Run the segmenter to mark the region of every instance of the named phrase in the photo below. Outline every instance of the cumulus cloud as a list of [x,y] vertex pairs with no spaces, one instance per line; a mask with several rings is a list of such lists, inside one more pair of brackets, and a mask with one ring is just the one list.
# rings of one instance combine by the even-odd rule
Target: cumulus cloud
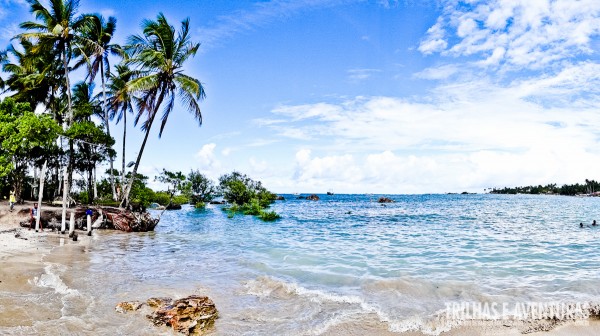
[[570,0],[542,0],[532,1],[516,0],[472,1],[448,0],[444,2],[443,12],[436,22],[428,31],[426,36],[421,42],[418,49],[424,54],[440,53],[452,56],[480,56],[484,60],[476,64],[483,66],[501,66],[516,70],[524,68],[539,69],[550,64],[577,56],[592,53],[593,49],[590,40],[600,34],[600,2],[593,0],[574,1]]
[[196,159],[198,163],[198,169],[209,177],[212,178],[217,178],[221,172],[222,166],[220,162],[215,155],[216,143],[210,143],[202,146],[200,150],[196,153]]
[[311,104],[280,106],[273,110],[275,119],[288,121],[265,125],[284,137],[290,131],[313,135],[303,139],[305,146],[295,152],[294,184],[317,191],[332,188],[353,192],[386,190],[390,192],[439,192],[467,190],[479,191],[483,188],[535,183],[572,183],[594,176],[593,167],[600,163],[600,150],[597,145],[600,126],[600,65],[588,61],[568,66],[555,74],[515,80],[504,86],[483,79],[467,82],[454,82],[436,87],[429,96],[411,99],[392,97],[359,97],[333,102]]
[[399,155],[391,151],[385,151],[362,155],[339,155],[312,157],[309,150],[301,150],[296,153],[297,163],[293,185],[311,191],[320,191],[333,189],[338,192],[359,193],[369,192],[380,193],[429,193],[472,191],[481,192],[489,188],[500,188],[517,184],[544,184],[560,180],[566,183],[581,182],[583,177],[594,173],[592,166],[600,165],[600,156],[577,149],[573,151],[564,146],[556,149],[544,148],[531,148],[522,152],[508,152],[483,150],[470,153],[415,154]]
[[426,55],[427,55],[445,50],[448,44],[445,38],[445,31],[443,27],[443,21],[439,19],[433,26],[428,29],[427,34],[427,39],[421,42],[418,48],[419,51]]

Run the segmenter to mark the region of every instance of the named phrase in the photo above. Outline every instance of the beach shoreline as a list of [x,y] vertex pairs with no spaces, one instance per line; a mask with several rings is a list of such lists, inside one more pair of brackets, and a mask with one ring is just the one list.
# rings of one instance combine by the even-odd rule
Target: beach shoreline
[[[31,208],[32,202],[16,206],[13,212],[9,212],[7,202],[1,202],[0,208],[0,334],[17,330],[17,334],[25,334],[36,330],[36,324],[50,320],[58,320],[62,318],[66,306],[63,297],[54,297],[55,292],[64,295],[61,291],[78,291],[77,282],[72,279],[57,279],[58,283],[64,285],[64,290],[55,284],[51,286],[44,282],[53,275],[49,267],[70,269],[74,265],[71,256],[85,263],[87,256],[80,256],[90,242],[90,237],[81,234],[79,241],[74,242],[65,235],[57,232],[48,230],[37,232],[19,226],[19,222],[28,218],[25,212],[19,210]],[[391,332],[388,323],[379,321],[377,316],[365,319],[361,318],[356,321],[344,321],[320,331],[321,335],[404,335],[413,336],[426,334],[419,331]],[[600,322],[594,319],[582,321],[565,322],[548,331],[533,332],[528,334],[537,336],[591,335],[600,334]],[[504,326],[497,323],[482,323],[478,326],[465,324],[439,334],[441,335],[522,335],[518,328]],[[113,311],[116,319],[134,318],[141,324],[147,324],[147,328],[138,334],[148,335],[154,327],[140,316],[123,316]],[[53,297],[41,306],[21,298],[31,294],[37,294],[44,297]],[[79,298],[81,308],[94,302]],[[103,279],[102,286],[113,286],[110,279]],[[219,320],[213,333],[219,335]],[[165,333],[164,329],[156,329],[156,333]],[[146,293],[136,293],[143,297]]]

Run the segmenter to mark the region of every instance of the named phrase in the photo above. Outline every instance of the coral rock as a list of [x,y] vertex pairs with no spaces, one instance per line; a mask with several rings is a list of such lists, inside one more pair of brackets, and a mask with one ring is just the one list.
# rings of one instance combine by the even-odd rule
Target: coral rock
[[128,302],[121,302],[116,306],[115,310],[118,312],[123,313],[127,311],[135,311],[139,309],[143,306],[143,303],[138,301],[132,301]]
[[150,314],[146,315],[155,325],[171,327],[175,331],[187,335],[202,335],[206,330],[214,325],[214,321],[218,318],[218,312],[213,302],[209,297],[193,295],[176,300],[169,298],[149,298],[146,303],[135,301],[119,303],[116,307],[116,311],[123,313],[130,311],[135,311],[139,309],[143,306],[153,310]]

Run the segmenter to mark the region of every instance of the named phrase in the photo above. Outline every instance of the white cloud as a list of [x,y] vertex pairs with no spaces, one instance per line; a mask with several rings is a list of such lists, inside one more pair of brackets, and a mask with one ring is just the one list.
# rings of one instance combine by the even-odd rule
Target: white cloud
[[439,66],[427,68],[421,71],[414,74],[413,77],[418,78],[424,79],[439,80],[447,79],[451,77],[457,73],[461,70],[458,65],[451,64],[448,64]]
[[198,168],[201,172],[205,174],[210,178],[217,178],[221,172],[221,162],[216,158],[215,153],[216,143],[210,143],[202,146],[202,148],[197,152],[196,157],[199,164]]
[[311,186],[313,190],[320,188],[326,187],[325,183],[328,184],[340,184],[349,185],[360,180],[360,170],[356,168],[353,156],[348,154],[342,155],[337,155],[321,157],[311,157],[311,150],[303,149],[296,152],[296,166],[293,178],[295,185]]
[[482,66],[496,66],[501,64],[510,69],[518,70],[524,68],[539,69],[554,62],[592,53],[591,39],[600,35],[600,2],[596,0],[537,0],[533,1],[517,0],[495,0],[491,1],[475,0],[466,2],[457,0],[449,0],[444,3],[443,12],[434,25],[428,30],[426,38],[419,44],[419,50],[426,55],[439,52],[445,55],[458,56],[478,55],[486,61],[476,63]]
[[[364,155],[336,155],[313,157],[310,150],[303,149],[296,153],[296,170],[292,181],[287,183],[288,193],[290,184],[300,190],[308,192],[321,192],[332,189],[339,193],[427,193],[460,192],[464,191],[481,192],[485,189],[519,185],[542,184],[559,181],[566,183],[581,182],[585,176],[594,175],[594,166],[600,165],[600,156],[576,149],[572,150],[564,146],[556,149],[544,148],[535,148],[517,153],[499,152],[483,150],[470,153],[450,153],[426,155],[420,154],[397,155],[391,151],[376,152]],[[276,185],[267,179],[270,185]]]
[[498,85],[484,79],[466,82],[456,82],[439,86],[427,96],[419,99],[404,99],[392,97],[360,97],[334,102],[277,107],[273,112],[278,120],[284,118],[288,121],[266,126],[281,134],[292,132],[312,136],[302,138],[305,149],[296,149],[293,179],[290,183],[300,190],[324,191],[334,187],[339,192],[417,192],[480,191],[484,188],[536,183],[572,183],[596,176],[595,168],[600,162],[600,149],[597,136],[600,130],[600,65],[590,62],[569,65],[556,74],[516,80],[506,85]]
[[224,157],[225,156],[229,156],[234,149],[229,147],[227,147],[225,148],[221,151],[221,153]]
[[257,160],[256,158],[252,157],[249,160],[249,165],[251,170],[250,173],[251,175],[260,174],[264,174],[269,168],[269,164],[264,160]]
[[426,55],[427,55],[445,50],[448,44],[445,39],[445,32],[442,21],[438,19],[438,20],[433,26],[429,28],[427,32],[428,36],[427,39],[421,42],[418,48],[419,51]]
[[351,69],[347,71],[348,75],[348,79],[353,82],[357,82],[365,80],[369,78],[374,74],[382,71],[378,69]]

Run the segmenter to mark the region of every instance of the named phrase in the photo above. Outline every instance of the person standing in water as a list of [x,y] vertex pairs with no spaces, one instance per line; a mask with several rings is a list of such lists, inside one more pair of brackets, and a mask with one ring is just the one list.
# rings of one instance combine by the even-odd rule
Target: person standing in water
[[596,220],[593,220],[592,226],[596,226],[597,225]]

